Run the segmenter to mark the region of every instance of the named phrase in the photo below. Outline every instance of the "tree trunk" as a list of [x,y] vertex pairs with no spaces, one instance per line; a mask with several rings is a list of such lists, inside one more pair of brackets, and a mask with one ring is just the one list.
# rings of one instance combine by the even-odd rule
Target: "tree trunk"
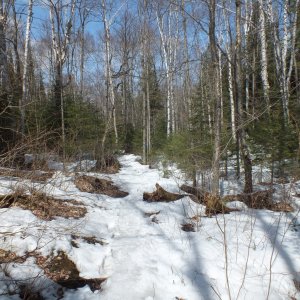
[[270,112],[270,107],[269,92],[270,86],[269,88],[268,72],[267,51],[266,35],[265,26],[265,17],[264,12],[263,1],[259,0],[259,32],[260,48],[261,70],[261,76],[263,89],[264,99],[266,103],[267,107],[267,111],[269,115]]
[[116,116],[116,109],[115,96],[112,77],[112,60],[111,47],[110,28],[110,24],[109,24],[107,19],[106,4],[106,0],[102,0],[102,5],[103,21],[105,33],[105,50],[106,72],[106,80],[108,95],[109,102],[111,106],[112,111],[113,125],[115,136],[115,143],[118,144],[118,134]]
[[6,40],[6,35],[5,30],[7,19],[7,17],[5,12],[5,8],[3,4],[3,1],[0,1],[0,83],[1,93],[5,92],[7,89],[8,76],[7,61]]
[[31,28],[33,13],[33,0],[29,0],[28,5],[28,9],[26,27],[25,43],[24,60],[23,70],[22,87],[22,97],[20,102],[21,122],[21,134],[24,135],[25,131],[25,106],[28,99],[28,68],[29,62],[28,57],[30,42],[30,36]]
[[213,155],[212,176],[212,193],[215,195],[219,195],[219,191],[220,163],[220,156],[221,152],[220,150],[221,138],[220,134],[221,120],[221,109],[220,86],[218,64],[218,57],[216,41],[215,28],[215,18],[216,4],[215,0],[210,0],[209,9],[209,32],[210,50],[212,62],[212,79],[216,83],[216,87],[212,91],[212,98],[214,102],[215,108],[214,134],[214,151]]
[[223,8],[225,22],[227,28],[226,33],[226,37],[227,43],[226,48],[228,67],[228,89],[229,93],[230,113],[230,120],[232,136],[234,142],[236,142],[236,127],[235,118],[236,114],[235,109],[234,95],[233,84],[233,72],[232,67],[233,63],[232,54],[232,38],[231,29],[227,12],[226,7]]
[[245,181],[244,192],[247,193],[251,193],[253,190],[252,175],[252,163],[249,151],[245,139],[245,130],[244,126],[245,126],[243,109],[242,96],[242,85],[241,62],[241,0],[236,0],[236,65],[236,96],[237,110],[238,140],[240,147],[242,157],[244,166],[245,177]]

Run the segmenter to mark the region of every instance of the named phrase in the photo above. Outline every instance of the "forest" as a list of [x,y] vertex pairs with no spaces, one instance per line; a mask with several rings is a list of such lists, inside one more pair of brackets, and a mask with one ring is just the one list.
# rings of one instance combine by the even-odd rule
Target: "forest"
[[[300,188],[300,0],[11,0],[0,0],[0,299],[90,299],[130,300],[153,299],[199,300],[204,299],[300,299],[300,264],[294,261],[299,258]],[[149,241],[136,229],[140,226],[145,235],[163,234],[164,239],[153,237],[153,243],[168,242],[173,251],[162,246],[157,251],[158,276],[164,276],[173,282],[154,280],[143,255],[151,257]],[[120,252],[115,236],[126,239],[130,234],[135,237],[133,245],[142,245],[140,252],[134,249],[127,263],[125,259],[131,248],[130,243]],[[137,282],[140,290],[132,289],[124,299],[119,281],[132,286]],[[171,276],[160,264],[168,260],[168,250],[171,254]],[[34,271],[21,267],[34,259]],[[100,264],[97,272],[89,260],[88,255]],[[220,259],[221,268],[209,269],[216,259]],[[250,266],[258,261],[261,267],[252,272]],[[185,251],[192,254],[186,260],[179,257]],[[122,272],[118,276],[114,264],[120,263]],[[187,251],[183,245],[187,240],[191,243]],[[204,225],[206,238],[199,236]],[[78,219],[88,222],[82,228]],[[253,291],[259,284],[262,293]],[[136,272],[144,273],[142,282]],[[288,249],[284,248],[286,240],[290,241]],[[206,241],[212,237],[213,247]],[[17,236],[22,231],[28,237]],[[124,229],[117,227],[124,221]],[[278,274],[286,274],[284,281]],[[209,259],[201,262],[205,254]],[[236,269],[240,263],[244,270]],[[199,270],[201,263],[206,271]],[[276,257],[282,260],[276,265]],[[28,275],[34,273],[34,280]],[[10,268],[19,269],[14,273]],[[126,282],[126,272],[130,273]]]
[[1,40],[1,153],[4,160],[8,157],[8,152],[20,158],[24,153],[53,151],[65,158],[86,155],[99,158],[121,150],[142,154],[144,164],[148,163],[162,153],[179,162],[192,173],[199,170],[212,169],[214,174],[212,189],[217,192],[220,162],[236,157],[236,176],[239,178],[242,166],[248,174],[246,191],[251,191],[251,164],[262,164],[272,168],[272,175],[281,176],[297,173],[300,152],[299,123],[300,90],[299,83],[299,1],[160,1],[27,1],[11,1],[1,2],[0,36]]

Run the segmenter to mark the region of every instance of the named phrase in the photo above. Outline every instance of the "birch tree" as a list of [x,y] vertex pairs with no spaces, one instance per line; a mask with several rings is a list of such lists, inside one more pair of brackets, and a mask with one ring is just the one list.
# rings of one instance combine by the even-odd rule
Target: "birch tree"
[[33,0],[28,0],[28,8],[26,26],[25,41],[24,62],[23,66],[22,87],[22,97],[20,102],[21,122],[21,132],[23,136],[25,132],[25,106],[28,99],[28,72],[29,58],[28,60],[29,55],[30,39],[31,28],[33,13]]
[[267,106],[267,110],[269,114],[270,112],[270,106],[269,91],[270,89],[268,75],[268,71],[267,50],[266,34],[265,17],[265,8],[263,4],[263,0],[258,0],[259,6],[259,32],[260,50],[261,72],[261,76],[263,89],[264,99]]
[[225,41],[225,50],[227,55],[228,73],[228,90],[229,94],[230,116],[230,120],[232,137],[234,142],[236,142],[237,138],[236,137],[236,129],[235,118],[236,114],[235,109],[234,92],[233,81],[233,65],[232,44],[232,34],[231,27],[227,10],[225,0],[223,3],[223,8],[224,22],[226,26]]
[[244,166],[245,180],[244,193],[253,193],[252,172],[252,162],[249,149],[246,142],[245,130],[244,126],[246,125],[244,116],[242,96],[242,83],[241,60],[241,40],[242,36],[241,31],[241,0],[235,0],[236,8],[236,48],[235,52],[236,80],[236,93],[237,115],[237,134],[238,142],[240,146],[241,154]]
[[[73,23],[73,19],[75,11],[75,7],[76,1],[72,0],[68,6],[64,6],[61,0],[54,3],[53,0],[49,0],[49,10],[51,27],[52,41],[52,49],[54,61],[54,96],[55,106],[57,110],[55,116],[59,122],[61,127],[61,133],[63,148],[63,152],[65,148],[65,132],[64,109],[64,102],[63,91],[64,87],[63,80],[63,68],[67,58],[69,48],[71,41],[71,36]],[[66,10],[69,9],[69,12]]]
[[[287,0],[283,0],[281,4],[282,18],[279,20],[280,11],[275,15],[272,2],[273,1],[267,0],[267,10],[268,20],[272,29],[272,36],[276,68],[276,73],[279,85],[284,119],[285,123],[289,123],[289,109],[290,87],[290,83],[293,66],[293,57],[295,52],[296,30],[299,5],[299,0],[293,1],[294,5]],[[290,51],[291,55],[289,60],[288,54],[288,50]]]
[[118,144],[118,135],[116,115],[116,111],[115,94],[113,84],[113,78],[112,61],[111,38],[110,28],[112,20],[108,20],[107,11],[107,5],[106,0],[102,0],[101,12],[102,16],[102,20],[104,27],[104,31],[105,53],[105,65],[106,75],[105,73],[106,81],[106,89],[108,104],[108,111],[110,115],[106,125],[107,127],[102,142],[102,147],[104,144],[111,120],[112,118],[115,137],[115,143]]
[[169,9],[163,13],[157,7],[156,14],[157,23],[160,35],[163,60],[165,69],[167,92],[167,99],[166,103],[167,113],[167,136],[169,137],[171,133],[175,132],[176,127],[175,120],[175,114],[174,85],[174,80],[175,64],[177,55],[178,35],[178,12],[175,5],[170,4]]

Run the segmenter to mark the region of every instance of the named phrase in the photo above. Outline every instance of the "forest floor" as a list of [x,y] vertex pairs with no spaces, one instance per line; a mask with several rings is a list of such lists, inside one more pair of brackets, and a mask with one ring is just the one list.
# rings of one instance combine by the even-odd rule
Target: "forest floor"
[[[33,180],[1,173],[0,182],[0,229],[0,299],[39,299],[94,300],[157,300],[264,299],[300,299],[300,182],[276,185],[276,198],[288,197],[296,211],[288,213],[249,209],[243,203],[233,202],[229,206],[239,207],[240,211],[209,217],[205,216],[205,207],[192,201],[188,195],[174,202],[143,202],[143,192],[154,192],[156,182],[169,192],[181,193],[179,187],[185,180],[181,172],[173,169],[171,178],[163,178],[163,172],[140,164],[134,155],[120,156],[121,170],[115,174],[103,174],[95,172],[74,172],[76,164],[70,165],[68,172],[56,171],[50,176],[45,176],[44,182],[37,182]],[[222,181],[222,191],[223,195],[241,192],[240,185],[235,182]],[[85,175],[97,177],[93,191],[91,185],[77,187],[75,181]],[[109,190],[103,191],[103,181]],[[125,193],[116,193],[117,188]]]

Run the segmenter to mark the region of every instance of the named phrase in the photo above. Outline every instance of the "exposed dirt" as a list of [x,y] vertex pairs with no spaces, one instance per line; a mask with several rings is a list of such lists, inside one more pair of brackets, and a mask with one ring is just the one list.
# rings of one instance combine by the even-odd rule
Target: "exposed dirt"
[[101,289],[101,284],[107,280],[107,278],[100,278],[86,279],[79,276],[79,272],[74,262],[70,260],[65,252],[61,251],[55,256],[44,257],[42,256],[37,256],[37,264],[43,269],[46,276],[58,284],[66,288],[73,289],[79,288],[88,285],[92,291],[99,290]]
[[82,206],[78,206],[83,203],[77,202],[75,206],[71,201],[59,200],[41,193],[36,192],[30,195],[20,194],[16,194],[0,195],[0,208],[19,207],[23,209],[32,211],[34,215],[43,220],[51,220],[55,217],[74,218],[80,218],[84,217],[87,212],[86,208]]
[[78,189],[83,192],[104,194],[111,197],[116,198],[126,197],[129,193],[120,190],[117,186],[113,185],[112,181],[104,179],[100,179],[95,177],[83,175],[81,176],[76,176],[75,180],[75,184]]
[[195,225],[192,223],[183,223],[185,224],[181,224],[181,229],[186,232],[193,232],[197,231],[195,229]]
[[156,191],[152,193],[143,192],[143,199],[144,201],[153,202],[169,202],[178,200],[184,197],[186,195],[171,193],[165,190],[157,183],[156,184]]

